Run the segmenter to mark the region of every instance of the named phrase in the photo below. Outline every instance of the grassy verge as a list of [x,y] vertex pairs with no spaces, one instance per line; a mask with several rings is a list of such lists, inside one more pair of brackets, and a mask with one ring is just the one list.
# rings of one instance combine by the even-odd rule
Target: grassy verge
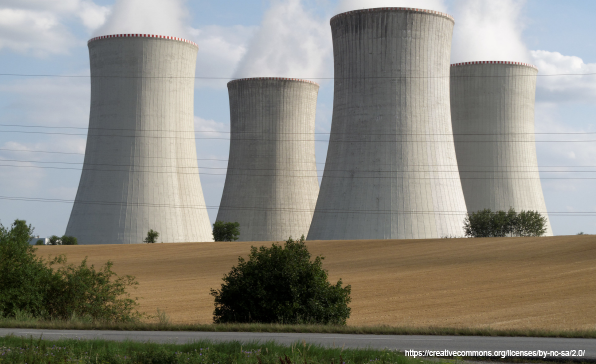
[[242,344],[238,342],[217,343],[202,341],[182,345],[126,342],[115,342],[100,340],[60,340],[56,341],[8,336],[0,338],[0,363],[25,363],[29,364],[74,363],[84,364],[88,363],[121,364],[129,363],[146,364],[211,363],[228,364],[258,363],[262,364],[273,363],[279,364],[306,363],[314,364],[321,363],[394,363],[403,364],[438,363],[437,361],[425,362],[418,359],[408,358],[397,352],[384,350],[328,348],[302,343],[297,343],[291,346],[279,345],[271,342]]
[[218,332],[273,332],[296,333],[328,333],[351,334],[400,335],[448,335],[471,336],[501,336],[579,338],[596,338],[596,330],[558,330],[522,329],[460,328],[424,327],[426,328],[381,326],[360,326],[310,325],[253,324],[173,324],[164,319],[162,323],[152,323],[140,322],[123,324],[88,322],[79,320],[61,321],[45,321],[32,319],[18,320],[5,318],[0,320],[0,327],[7,328],[53,329],[80,330],[118,330],[141,331],[195,331]]

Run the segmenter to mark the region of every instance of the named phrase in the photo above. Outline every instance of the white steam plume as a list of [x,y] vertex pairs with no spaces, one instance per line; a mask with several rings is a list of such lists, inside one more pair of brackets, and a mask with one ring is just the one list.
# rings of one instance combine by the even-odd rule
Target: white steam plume
[[332,51],[331,36],[327,19],[318,19],[312,14],[305,10],[301,0],[273,0],[271,8],[265,13],[262,23],[251,42],[246,53],[238,65],[234,74],[234,78],[262,77],[314,78],[327,76],[332,73]]
[[451,61],[454,63],[476,61],[507,61],[530,62],[530,55],[526,46],[522,40],[523,23],[519,17],[526,0],[500,0],[496,1],[476,0],[456,0],[454,12],[456,22],[455,26]]
[[185,8],[183,0],[116,0],[111,12],[103,26],[96,30],[95,35],[101,35],[125,33],[141,33],[173,36],[187,38],[188,35],[185,27],[187,12]]
[[337,9],[337,13],[340,13],[360,9],[382,7],[408,7],[446,12],[446,8],[444,0],[341,0],[338,5]]

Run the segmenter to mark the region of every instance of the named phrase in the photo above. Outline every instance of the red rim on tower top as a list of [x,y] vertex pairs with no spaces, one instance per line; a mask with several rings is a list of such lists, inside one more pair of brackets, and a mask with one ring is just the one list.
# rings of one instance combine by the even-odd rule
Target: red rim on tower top
[[105,39],[118,38],[151,38],[169,40],[179,41],[187,43],[195,46],[198,48],[197,44],[189,40],[178,37],[167,36],[150,34],[113,34],[111,35],[105,35],[92,38],[88,42],[88,44],[94,41]]

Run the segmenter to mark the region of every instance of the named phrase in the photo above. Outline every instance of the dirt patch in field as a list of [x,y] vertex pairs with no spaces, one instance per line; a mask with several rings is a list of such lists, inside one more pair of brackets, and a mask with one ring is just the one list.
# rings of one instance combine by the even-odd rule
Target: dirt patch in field
[[[596,325],[596,236],[565,236],[567,237],[403,240],[313,241],[307,243],[312,254],[325,256],[323,263],[333,282],[340,278],[352,287],[352,312],[348,325],[365,325],[465,327],[571,329],[594,329]],[[251,245],[270,245],[270,242],[203,243],[81,246],[45,246],[38,249],[39,256],[66,254],[70,263],[77,263],[87,256],[90,263],[100,265],[109,260],[114,261],[114,270],[119,274],[135,275],[140,284],[134,295],[140,297],[141,310],[153,315],[158,308],[166,311],[174,323],[212,323],[213,299],[209,294],[210,288],[220,288],[222,276],[237,262],[238,256],[247,257]]]

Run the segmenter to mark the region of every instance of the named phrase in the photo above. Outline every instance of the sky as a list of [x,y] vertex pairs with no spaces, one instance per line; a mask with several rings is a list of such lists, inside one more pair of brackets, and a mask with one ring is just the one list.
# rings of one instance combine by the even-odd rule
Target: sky
[[[596,0],[354,0],[221,0],[217,1],[151,0],[1,0],[0,8],[0,223],[8,227],[16,218],[27,220],[41,236],[64,234],[78,186],[84,153],[89,116],[90,88],[87,40],[98,35],[121,33],[148,33],[176,36],[192,40],[199,45],[196,73],[197,77],[216,77],[222,80],[196,79],[194,114],[197,133],[197,154],[202,184],[211,222],[215,220],[225,179],[229,144],[226,140],[208,138],[225,136],[229,129],[229,107],[226,83],[232,78],[269,76],[314,79],[320,84],[316,121],[316,132],[330,132],[334,82],[322,79],[334,76],[329,18],[338,13],[361,8],[399,6],[439,10],[455,17],[451,63],[487,60],[519,61],[534,64],[539,68],[535,110],[536,142],[543,191],[555,235],[570,235],[580,232],[596,234],[596,74],[596,60],[596,22],[591,18],[596,12]],[[327,142],[316,142],[316,154],[320,178],[324,167]]]

